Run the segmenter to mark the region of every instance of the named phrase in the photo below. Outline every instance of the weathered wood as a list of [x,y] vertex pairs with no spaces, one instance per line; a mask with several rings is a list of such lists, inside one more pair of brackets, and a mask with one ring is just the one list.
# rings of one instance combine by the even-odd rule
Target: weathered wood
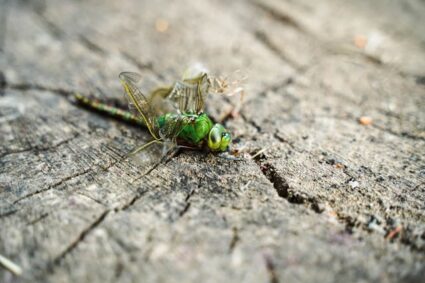
[[[0,267],[0,282],[359,282],[420,282],[425,275],[424,253],[425,221],[425,88],[424,1],[323,1],[319,4],[302,1],[157,1],[57,1],[9,1],[7,27],[0,59],[0,254],[23,269],[19,277]],[[149,140],[148,132],[79,108],[69,100],[74,92],[116,101],[123,97],[117,74],[124,70],[141,72],[145,88],[174,81],[192,62],[202,62],[217,73],[228,74],[238,69],[247,75],[245,103],[238,118],[227,117],[224,122],[237,139],[233,146],[245,150],[240,161],[198,152],[184,152],[155,168],[147,152],[131,160],[123,158],[133,147]],[[217,119],[231,108],[233,101],[211,96],[206,109]],[[371,125],[363,125],[357,120],[364,115],[372,118]],[[170,26],[154,27],[159,19],[166,20]]]

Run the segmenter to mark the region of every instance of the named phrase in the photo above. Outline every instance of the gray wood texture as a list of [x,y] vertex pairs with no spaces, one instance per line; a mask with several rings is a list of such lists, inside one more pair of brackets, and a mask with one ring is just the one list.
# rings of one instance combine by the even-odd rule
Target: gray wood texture
[[[306,0],[228,1],[111,1],[23,0],[2,2],[0,8],[7,19],[1,30],[0,79],[0,254],[22,269],[0,267],[0,282],[388,282],[421,282],[425,275],[425,3],[419,0],[391,1],[348,1],[326,0],[315,3]],[[238,69],[247,76],[245,101],[238,117],[226,116],[224,123],[237,139],[232,147],[242,149],[241,160],[230,160],[202,152],[184,151],[165,163],[153,168],[148,152],[141,154],[137,160],[122,160],[129,150],[149,140],[149,132],[77,107],[70,99],[74,91],[108,101],[124,101],[117,75],[124,70],[142,73],[144,88],[174,82],[187,66],[200,61],[217,74],[229,74]],[[224,116],[238,101],[213,95],[207,102],[207,110],[216,120]],[[371,123],[359,122],[360,117],[371,117]]]

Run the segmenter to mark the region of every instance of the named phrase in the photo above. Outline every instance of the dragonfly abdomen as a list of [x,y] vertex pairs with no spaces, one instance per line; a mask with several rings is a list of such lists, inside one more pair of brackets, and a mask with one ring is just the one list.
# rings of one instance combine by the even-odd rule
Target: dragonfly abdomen
[[95,100],[90,99],[80,94],[75,94],[75,96],[74,96],[78,103],[98,111],[109,115],[125,121],[145,126],[145,122],[134,115],[130,112],[114,107],[108,105],[104,103],[99,102]]

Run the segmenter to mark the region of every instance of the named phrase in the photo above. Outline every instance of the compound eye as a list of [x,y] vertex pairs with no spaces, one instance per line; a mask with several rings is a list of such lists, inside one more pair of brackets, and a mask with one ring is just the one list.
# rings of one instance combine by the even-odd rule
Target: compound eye
[[222,135],[220,147],[220,151],[226,151],[231,141],[231,136],[228,132],[224,132]]
[[211,130],[209,134],[208,141],[208,147],[213,150],[215,150],[219,149],[221,142],[222,134],[222,130],[220,127],[214,126]]

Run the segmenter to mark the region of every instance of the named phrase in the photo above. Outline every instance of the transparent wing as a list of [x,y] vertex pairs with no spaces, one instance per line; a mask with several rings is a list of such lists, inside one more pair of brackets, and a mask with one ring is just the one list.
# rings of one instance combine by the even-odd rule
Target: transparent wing
[[146,124],[151,134],[155,139],[159,139],[159,134],[158,125],[156,120],[157,116],[155,112],[151,106],[146,98],[136,85],[136,84],[140,79],[140,75],[136,73],[128,72],[123,72],[119,74],[119,77],[126,93],[129,104],[130,111],[131,111],[142,118]]
[[168,113],[173,112],[177,109],[176,108],[172,100],[167,99],[173,89],[173,85],[169,87],[160,87],[155,89],[150,93],[148,98],[150,104],[153,108],[156,113],[160,114],[164,114]]
[[174,86],[167,99],[174,101],[178,108],[181,113],[191,113],[198,114],[203,112],[204,108],[205,98],[208,93],[209,83],[206,74],[201,74],[203,75],[193,78],[186,79],[182,81],[177,81]]

